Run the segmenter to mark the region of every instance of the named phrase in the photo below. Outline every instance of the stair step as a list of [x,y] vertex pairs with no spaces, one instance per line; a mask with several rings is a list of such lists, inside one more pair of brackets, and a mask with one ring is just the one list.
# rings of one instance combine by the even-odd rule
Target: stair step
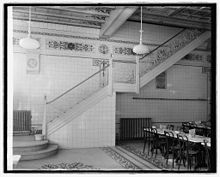
[[21,161],[32,160],[40,159],[48,157],[57,153],[58,149],[58,145],[52,144],[51,144],[45,149],[32,152],[22,152],[18,154],[15,155],[21,155],[21,159],[20,159]]
[[48,140],[36,141],[32,140],[34,141],[14,141],[13,144],[13,152],[14,154],[18,154],[24,152],[32,152],[42,150],[47,148],[48,146],[48,142],[49,142]]
[[29,135],[30,133],[30,131],[13,131],[13,135],[20,136]]

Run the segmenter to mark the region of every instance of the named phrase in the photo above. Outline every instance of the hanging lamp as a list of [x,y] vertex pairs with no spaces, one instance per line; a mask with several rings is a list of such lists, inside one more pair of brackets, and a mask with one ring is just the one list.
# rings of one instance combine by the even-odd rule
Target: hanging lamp
[[28,29],[28,37],[20,39],[19,44],[22,48],[27,49],[36,49],[40,47],[40,43],[36,40],[32,38],[31,37],[31,6],[29,6],[29,14]]
[[137,45],[133,47],[133,52],[139,55],[144,54],[149,52],[149,48],[145,45],[142,44],[142,32],[143,34],[142,25],[142,5],[141,8],[141,22],[140,37],[140,43]]

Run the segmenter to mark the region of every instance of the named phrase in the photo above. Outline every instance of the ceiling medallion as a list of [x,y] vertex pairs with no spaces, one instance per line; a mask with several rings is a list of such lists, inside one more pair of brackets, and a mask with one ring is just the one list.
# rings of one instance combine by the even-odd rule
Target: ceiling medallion
[[109,51],[108,46],[104,44],[103,44],[99,46],[99,52],[103,54],[107,54]]

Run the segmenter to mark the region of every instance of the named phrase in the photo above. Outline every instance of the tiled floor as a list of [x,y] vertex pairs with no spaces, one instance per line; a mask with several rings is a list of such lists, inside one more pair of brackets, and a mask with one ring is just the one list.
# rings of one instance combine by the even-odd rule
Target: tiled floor
[[[71,163],[72,165],[77,162],[84,165],[81,165],[81,169],[84,169],[84,167],[90,167],[87,169],[93,169],[97,170],[104,169],[123,169],[121,165],[119,164],[105,153],[104,151],[99,148],[84,148],[86,149],[81,149],[63,150],[59,150],[57,154],[53,156],[46,158],[37,160],[27,161],[23,161],[19,162],[16,168],[16,170],[20,169],[25,170],[42,170],[50,168],[58,168],[75,169],[79,167],[71,167]],[[60,164],[69,164],[65,166],[67,167],[61,167],[62,165]]]
[[[133,141],[131,142],[124,142],[119,145],[114,147],[94,148],[85,148],[66,150],[59,150],[57,154],[53,156],[47,158],[36,160],[26,161],[22,161],[17,164],[15,170],[77,170],[94,170],[98,171],[113,170],[119,171],[122,170],[139,171],[137,170],[146,171],[152,171],[171,170],[171,160],[169,160],[167,165],[165,160],[159,152],[156,158],[151,156],[146,153],[148,152],[147,147],[144,154],[143,151],[143,141]],[[186,171],[187,169],[182,165],[179,171]],[[174,172],[178,170],[175,164]]]
[[[148,154],[148,146],[146,146],[144,154],[143,152],[143,148],[144,144],[143,140],[137,140],[135,141],[130,141],[120,142],[120,147],[121,147],[143,159],[153,164],[159,168],[159,169],[169,171],[190,171],[188,169],[181,164],[180,169],[178,170],[178,167],[176,163],[174,163],[174,168],[172,168],[172,157],[170,156],[168,160],[168,164],[167,165],[166,160],[161,154],[159,150],[158,153],[155,159],[155,153],[153,157],[151,153]],[[196,170],[199,171],[207,171],[207,168],[200,168]],[[194,165],[191,170],[193,171],[194,167]]]

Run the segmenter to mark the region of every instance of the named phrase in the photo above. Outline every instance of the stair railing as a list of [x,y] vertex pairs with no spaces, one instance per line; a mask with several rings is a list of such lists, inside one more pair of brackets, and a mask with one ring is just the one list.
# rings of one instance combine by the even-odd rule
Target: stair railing
[[173,36],[145,55],[139,56],[140,66],[140,76],[142,76],[163,62],[179,50],[188,44],[193,40],[197,38],[197,37],[203,32],[197,29],[181,29],[180,31]]
[[[104,59],[101,64],[100,63],[101,69],[82,81],[64,92],[60,94],[56,97],[49,101],[46,99],[48,99],[46,95],[44,97],[44,107],[43,120],[42,133],[46,139],[47,135],[47,124],[50,122],[54,121],[54,117],[59,117],[70,109],[71,109],[77,104],[84,100],[96,92],[104,87],[109,86],[109,94],[112,94],[112,59],[106,62]],[[50,119],[48,119],[49,117],[50,115]]]

